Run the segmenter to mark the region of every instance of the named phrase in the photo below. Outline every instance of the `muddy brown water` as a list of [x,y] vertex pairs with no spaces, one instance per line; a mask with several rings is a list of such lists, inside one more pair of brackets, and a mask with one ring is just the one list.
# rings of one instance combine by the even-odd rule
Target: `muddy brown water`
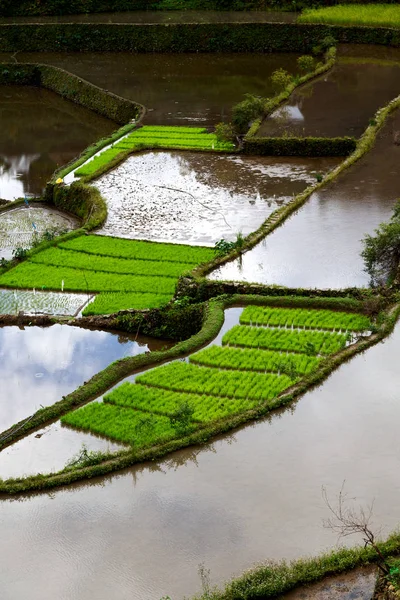
[[20,197],[27,193],[40,195],[55,169],[65,164],[77,156],[89,145],[100,138],[108,135],[118,127],[115,123],[62,98],[56,94],[47,90],[25,86],[0,86],[0,198],[10,200]]
[[280,600],[372,600],[374,592],[377,574],[376,568],[372,567],[367,567],[354,570],[351,572],[327,578],[320,582],[299,588],[285,595],[279,596]]
[[250,251],[244,254],[241,260],[228,263],[210,275],[210,279],[240,280],[271,284],[278,284],[290,287],[342,288],[356,286],[367,287],[370,283],[360,254],[363,247],[362,240],[366,234],[372,234],[377,226],[391,217],[395,202],[400,194],[398,167],[400,163],[400,146],[394,143],[396,132],[400,130],[400,110],[390,117],[378,136],[375,146],[364,157],[343,173],[333,182],[312,195],[305,205],[294,214],[281,226]]
[[164,347],[168,342],[155,340],[141,336],[119,335],[112,333],[62,325],[55,325],[49,328],[29,327],[25,328],[11,327],[0,328],[0,376],[2,381],[0,397],[0,432],[38,410],[41,405],[48,406],[59,400],[117,359]]
[[400,94],[400,49],[368,47],[362,50],[352,47],[341,47],[337,65],[328,73],[316,80],[298,89],[291,97],[288,103],[276,111],[262,123],[257,136],[279,136],[284,135],[328,137],[348,136],[359,137],[363,132],[378,109]]
[[106,223],[97,233],[138,239],[207,245],[214,245],[219,239],[234,241],[239,232],[246,235],[257,229],[272,212],[289,201],[311,183],[315,182],[318,173],[325,173],[338,164],[338,159],[318,158],[298,158],[254,157],[206,153],[182,152],[152,152],[133,155],[117,168],[94,182],[109,205]]
[[[296,60],[299,55],[287,53],[261,54],[155,54],[109,53],[17,53],[17,62],[37,62],[51,64],[65,69],[97,85],[121,96],[142,103],[148,110],[144,122],[148,124],[171,125],[199,125],[212,126],[221,121],[229,120],[232,106],[243,99],[245,93],[270,96],[273,92],[269,78],[273,71],[279,68],[284,68],[295,74],[297,70]],[[11,60],[11,54],[0,54],[0,61]]]
[[[46,494],[15,500],[2,499],[2,532],[0,547],[2,558],[2,592],[6,598],[19,598],[29,594],[31,600],[49,600],[55,597],[105,600],[110,597],[157,600],[166,595],[176,600],[200,591],[199,563],[211,569],[211,582],[219,584],[264,559],[293,559],[300,556],[316,554],[336,546],[337,536],[321,525],[328,512],[321,495],[321,486],[325,485],[331,499],[335,498],[345,478],[349,497],[356,497],[354,506],[365,505],[374,499],[373,528],[382,527],[383,537],[398,526],[400,516],[398,503],[400,455],[397,424],[400,414],[398,387],[398,355],[400,351],[400,325],[391,337],[340,367],[323,385],[308,393],[289,409],[258,423],[244,427],[201,448],[195,447],[175,453],[166,460],[143,465],[113,475]],[[348,537],[348,543],[352,545],[358,540]]]
[[252,23],[275,22],[293,22],[297,19],[298,13],[271,11],[201,11],[188,10],[186,11],[146,11],[124,12],[101,13],[57,16],[44,16],[0,18],[0,24],[19,23],[136,23],[140,24],[149,23]]

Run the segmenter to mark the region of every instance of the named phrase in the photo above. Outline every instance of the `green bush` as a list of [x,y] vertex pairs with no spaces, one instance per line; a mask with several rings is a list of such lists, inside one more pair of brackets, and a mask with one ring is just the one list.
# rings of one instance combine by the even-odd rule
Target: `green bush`
[[302,73],[305,73],[313,71],[315,67],[315,63],[314,58],[310,55],[302,55],[304,56],[300,56],[297,60],[297,64],[299,69]]
[[278,93],[282,92],[292,81],[292,77],[287,71],[281,68],[273,72],[271,76],[271,80],[274,91]]
[[242,133],[246,132],[251,122],[263,115],[265,101],[262,97],[246,94],[244,99],[233,107],[232,112],[232,121],[236,131]]
[[216,137],[219,142],[233,142],[235,139],[235,133],[233,125],[229,123],[224,123],[220,122],[215,127],[215,133]]

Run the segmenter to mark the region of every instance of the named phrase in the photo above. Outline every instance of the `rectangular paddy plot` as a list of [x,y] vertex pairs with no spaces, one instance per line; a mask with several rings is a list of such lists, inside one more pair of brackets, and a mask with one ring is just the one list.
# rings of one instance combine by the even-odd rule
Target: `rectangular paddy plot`
[[172,298],[179,275],[193,269],[197,264],[210,260],[214,255],[214,250],[208,248],[183,246],[104,238],[97,236],[82,236],[36,254],[4,274],[0,278],[0,286],[13,288],[61,290],[92,293],[102,292],[86,309],[85,314],[102,314],[130,308],[148,308],[163,305]]
[[370,282],[361,254],[363,247],[362,241],[366,234],[372,235],[379,224],[390,219],[399,191],[398,166],[400,162],[400,145],[396,144],[395,132],[400,130],[400,110],[396,110],[378,133],[374,147],[357,162],[340,174],[336,180],[312,194],[308,201],[280,227],[267,236],[263,241],[243,255],[242,259],[233,261],[216,270],[210,275],[210,279],[243,281],[281,285],[293,288],[341,289],[349,287],[368,287]]
[[[189,361],[176,361],[147,371],[136,377],[135,383],[125,382],[104,396],[103,402],[87,406],[63,417],[62,422],[77,428],[102,434],[114,440],[130,443],[140,447],[178,437],[206,424],[238,414],[263,404],[273,409],[275,400],[281,393],[317,369],[327,356],[343,348],[348,336],[332,331],[341,328],[358,330],[370,325],[369,320],[360,315],[322,310],[296,309],[271,309],[267,307],[248,306],[243,312],[240,320],[250,320],[253,325],[236,325],[225,334],[222,341],[223,346],[211,345],[189,357]],[[328,331],[302,330],[286,330],[288,319],[292,323],[329,327]],[[176,429],[176,415],[184,409],[189,409],[185,430]],[[154,426],[160,435],[147,433],[146,428],[151,427],[154,416]],[[268,327],[272,311],[274,315],[273,322],[282,325],[275,328]],[[143,435],[138,429],[142,422],[145,428]],[[147,421],[143,419],[143,415],[149,415]],[[265,325],[260,325],[260,321],[266,321]],[[258,326],[253,322],[257,317]]]
[[208,132],[206,128],[183,127],[145,126],[135,130],[90,160],[75,171],[75,176],[80,177],[94,175],[98,170],[112,161],[119,155],[129,151],[133,151],[148,148],[157,148],[193,150],[234,151],[234,144],[230,142],[222,142],[218,140],[215,134]]
[[246,235],[257,229],[274,210],[290,201],[294,194],[299,193],[315,181],[318,173],[324,174],[338,163],[337,158],[262,157],[215,153],[171,151],[136,152],[114,169],[98,178],[95,184],[107,202],[108,210],[107,220],[98,233],[106,235],[116,235],[120,237],[195,244],[212,245],[221,238],[234,242],[238,231]]

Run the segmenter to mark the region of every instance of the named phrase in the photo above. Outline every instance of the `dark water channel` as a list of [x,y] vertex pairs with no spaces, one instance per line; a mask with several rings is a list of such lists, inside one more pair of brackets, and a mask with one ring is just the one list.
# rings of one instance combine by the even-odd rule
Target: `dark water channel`
[[0,17],[0,24],[19,23],[133,23],[141,24],[156,23],[253,23],[276,22],[293,22],[297,19],[298,13],[271,11],[203,11],[189,10],[185,11],[146,11],[99,13],[73,15],[53,16],[15,17],[10,18]]
[[56,168],[67,163],[82,152],[87,146],[116,129],[116,124],[47,90],[25,86],[0,86],[0,199],[11,200],[29,193],[40,196],[45,185]]
[[[179,600],[200,590],[200,581],[197,573],[200,562],[210,569],[212,582],[219,583],[264,559],[294,558],[320,552],[336,545],[337,536],[322,526],[322,519],[329,516],[321,494],[321,486],[326,486],[329,496],[334,499],[344,480],[350,497],[356,497],[355,506],[375,500],[373,524],[385,536],[398,526],[400,515],[398,503],[400,455],[397,423],[400,416],[398,357],[400,350],[400,325],[391,337],[341,367],[320,387],[308,393],[293,407],[267,420],[245,427],[206,446],[177,452],[165,460],[130,469],[115,475],[65,489],[16,501],[4,499],[1,505],[2,529],[0,548],[2,559],[2,592],[7,599],[30,596],[31,600],[49,600],[56,597],[72,600],[131,598],[139,600],[158,600],[165,594]],[[348,544],[356,544],[357,539],[347,538]]]
[[[229,119],[232,106],[241,100],[246,93],[268,96],[274,94],[269,79],[273,71],[281,67],[295,73],[297,68],[296,61],[298,55],[285,53],[267,54],[142,54],[120,53],[18,53],[17,58],[18,62],[37,62],[51,64],[65,69],[99,86],[126,98],[137,101],[146,106],[148,110],[145,120],[145,124],[184,125],[200,125],[211,126],[221,121]],[[10,54],[0,54],[0,61],[10,60]]]
[[279,136],[283,135],[332,137],[343,136],[359,137],[363,132],[378,109],[400,94],[400,49],[373,47],[359,49],[353,46],[342,46],[340,52],[337,64],[331,72],[300,88],[292,95],[289,102],[266,119],[257,134],[261,136]]
[[363,246],[361,241],[366,233],[371,234],[380,223],[390,218],[396,200],[400,194],[399,168],[400,160],[400,146],[394,143],[395,134],[400,130],[400,111],[397,111],[387,122],[379,135],[375,146],[359,161],[342,173],[335,182],[314,193],[302,208],[252,250],[243,255],[242,259],[227,264],[210,275],[211,279],[241,280],[295,287],[340,288],[355,286],[368,286],[369,280],[360,255]]
[[134,336],[124,336],[111,333],[61,325],[55,325],[49,328],[29,327],[22,329],[15,327],[0,327],[0,377],[2,382],[0,396],[0,432],[39,409],[41,405],[46,406],[54,403],[89,379],[116,359],[158,349],[166,345],[165,341],[160,341],[140,336],[135,341]]

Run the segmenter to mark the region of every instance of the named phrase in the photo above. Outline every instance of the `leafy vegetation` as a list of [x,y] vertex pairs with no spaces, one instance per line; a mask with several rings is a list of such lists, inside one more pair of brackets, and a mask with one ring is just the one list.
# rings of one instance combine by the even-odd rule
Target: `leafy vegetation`
[[348,25],[400,27],[400,6],[391,4],[380,3],[372,4],[344,4],[323,8],[305,10],[298,19],[299,22],[308,23],[319,23],[339,25]]
[[394,213],[389,222],[381,224],[375,231],[375,235],[371,235],[367,234],[363,240],[364,246],[362,253],[365,265],[365,269],[371,278],[372,284],[385,284],[396,275],[400,261],[400,200],[395,205]]
[[119,310],[153,308],[162,306],[172,299],[179,276],[192,269],[200,262],[208,260],[215,255],[215,251],[210,248],[137,241],[97,236],[81,236],[60,243],[58,247],[52,247],[29,255],[27,260],[0,276],[0,282],[3,287],[91,292],[112,292],[99,295],[85,310],[84,315],[115,313]]
[[343,312],[337,312],[326,310],[317,310],[293,309],[252,306],[247,306],[240,317],[240,324],[279,326],[282,327],[296,327],[310,329],[342,330],[363,331],[368,330],[372,327],[369,318],[363,315]]
[[195,354],[191,355],[190,362],[197,364],[211,367],[235,369],[240,370],[282,372],[287,375],[288,367],[297,374],[308,374],[318,367],[321,359],[318,357],[299,354],[288,354],[275,351],[252,349],[246,349],[231,347],[222,347],[213,345]]
[[222,341],[224,345],[232,345],[237,346],[289,351],[310,354],[320,354],[327,355],[338,351],[345,346],[347,338],[345,334],[327,333],[316,331],[292,331],[285,329],[271,329],[259,327],[251,327],[243,325],[235,326],[225,334]]
[[239,133],[243,133],[247,131],[251,122],[261,117],[264,112],[264,105],[265,101],[263,98],[249,94],[245,94],[245,98],[233,107],[232,112],[232,122],[235,129]]
[[180,392],[186,392],[198,394],[207,394],[230,398],[249,398],[261,401],[270,400],[292,384],[292,380],[287,375],[263,374],[254,372],[226,371],[205,367],[200,367],[184,362],[174,362],[142,374],[137,377],[137,381],[147,385]]
[[144,293],[136,292],[107,292],[97,295],[93,301],[84,308],[83,316],[98,315],[103,315],[115,313],[119,311],[132,309],[139,310],[155,308],[160,308],[169,302],[172,298],[172,294],[160,294],[148,292]]
[[126,153],[145,148],[161,148],[207,150],[224,151],[230,151],[234,150],[234,145],[231,140],[221,139],[214,133],[210,133],[204,128],[176,127],[152,126],[143,126],[129,134],[75,171],[75,175],[80,177],[91,176],[115,159],[120,155],[122,159]]

